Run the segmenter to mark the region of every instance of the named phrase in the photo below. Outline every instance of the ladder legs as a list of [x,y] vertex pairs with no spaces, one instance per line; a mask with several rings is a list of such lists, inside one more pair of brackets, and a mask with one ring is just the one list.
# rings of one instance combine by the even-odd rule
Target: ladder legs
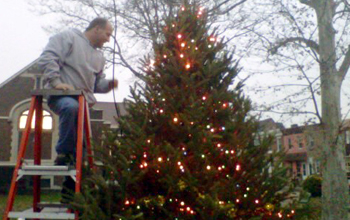
[[14,198],[16,194],[17,188],[17,179],[19,168],[21,167],[25,153],[28,141],[31,128],[31,124],[35,107],[37,100],[35,96],[33,96],[31,100],[31,102],[26,124],[23,135],[21,139],[20,147],[17,159],[17,162],[14,170],[9,193],[7,204],[3,218],[3,220],[9,220],[8,215],[11,210],[12,210],[14,202]]
[[[38,96],[40,97],[37,97],[36,105],[35,110],[36,108],[35,115],[35,126],[34,147],[34,165],[41,165],[41,157],[42,143],[41,143],[42,125],[43,116],[42,109],[42,96]],[[40,186],[40,176],[33,176],[33,211],[35,212],[39,212],[40,210],[38,207],[38,203],[40,203],[40,191],[41,193]]]
[[[41,175],[75,175],[76,182],[75,183],[75,193],[80,193],[81,191],[82,170],[83,162],[83,147],[84,131],[85,131],[89,168],[94,169],[93,162],[91,144],[91,132],[88,103],[87,104],[83,95],[78,96],[79,105],[77,131],[76,156],[76,166],[75,170],[64,170],[60,171],[57,167],[41,166],[41,159],[42,145],[41,141],[42,137],[43,113],[43,105],[42,107],[43,95],[33,95],[31,101],[25,129],[22,136],[16,164],[13,174],[8,200],[4,215],[2,220],[8,220],[12,217],[19,216],[24,217],[21,213],[11,212],[13,207],[15,197],[17,189],[17,182],[21,175],[33,175],[33,213],[27,215],[29,218],[30,216],[34,219],[38,219],[42,218],[49,219],[55,219],[58,217],[61,219],[74,219],[78,220],[79,214],[76,210],[73,214],[57,213],[52,215],[53,218],[47,218],[47,213],[41,213],[42,207],[40,203],[41,184],[40,183]],[[35,171],[28,170],[28,166],[22,166],[23,163],[31,129],[31,123],[35,113],[34,148],[34,167]],[[47,173],[47,169],[52,169],[55,174]]]
[[91,133],[92,135],[91,128],[89,112],[88,104],[89,103],[85,102],[84,115],[84,128],[86,137],[87,151],[87,158],[89,166],[90,169],[94,169],[93,162],[93,157],[91,145]]
[[78,193],[80,192],[81,179],[82,175],[81,171],[82,169],[83,146],[83,138],[84,118],[84,107],[85,109],[84,101],[84,97],[80,96],[79,99],[79,109],[78,113],[77,138],[77,148],[76,157],[76,168],[77,172],[76,177],[75,192]]
[[89,167],[91,169],[93,169],[93,161],[91,145],[91,129],[89,117],[89,112],[88,105],[85,101],[83,96],[80,96],[79,99],[78,125],[77,128],[78,129],[77,136],[77,145],[76,166],[77,171],[76,182],[76,187],[75,189],[76,193],[79,193],[81,188],[82,169],[83,147],[83,136],[85,131],[86,143],[86,148]]
[[[76,193],[80,193],[81,188],[82,168],[83,147],[83,138],[84,118],[84,114],[85,110],[84,97],[80,96],[79,97],[79,108],[78,115],[77,136],[77,140],[76,165],[76,169],[77,171],[76,176],[75,191]],[[75,211],[75,220],[79,219],[78,215],[78,211]]]

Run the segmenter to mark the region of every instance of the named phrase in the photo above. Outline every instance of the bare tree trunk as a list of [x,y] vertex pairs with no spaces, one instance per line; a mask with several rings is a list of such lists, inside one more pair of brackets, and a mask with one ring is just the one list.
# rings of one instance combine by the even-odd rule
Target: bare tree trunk
[[334,16],[334,0],[316,0],[314,2],[317,15],[319,31],[319,39],[321,79],[322,114],[323,138],[323,147],[322,174],[323,178],[322,191],[322,220],[343,220],[348,219],[347,207],[348,205],[348,188],[345,165],[345,148],[344,141],[339,131],[341,119],[340,106],[340,91],[342,80],[339,76],[336,67],[335,40],[335,32],[332,25]]
[[323,150],[322,171],[323,180],[322,185],[322,220],[343,220],[348,219],[347,209],[348,203],[348,187],[346,174],[344,148],[344,141],[342,137],[339,133],[340,115],[339,111],[340,101],[340,83],[333,79],[337,78],[331,75],[322,80],[322,102]]

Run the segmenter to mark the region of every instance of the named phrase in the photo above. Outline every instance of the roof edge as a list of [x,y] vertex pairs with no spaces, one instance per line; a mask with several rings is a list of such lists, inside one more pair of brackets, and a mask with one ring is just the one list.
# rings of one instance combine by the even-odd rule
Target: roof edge
[[36,59],[32,62],[23,68],[13,75],[7,79],[2,83],[0,84],[0,88],[1,88],[5,85],[11,81],[15,78],[23,73],[32,66],[40,59],[38,58]]

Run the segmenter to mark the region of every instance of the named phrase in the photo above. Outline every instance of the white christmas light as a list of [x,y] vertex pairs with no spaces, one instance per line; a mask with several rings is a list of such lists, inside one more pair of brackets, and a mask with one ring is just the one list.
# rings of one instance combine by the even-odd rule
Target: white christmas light
[[240,164],[236,165],[236,171],[240,171],[241,170],[241,166],[239,165]]

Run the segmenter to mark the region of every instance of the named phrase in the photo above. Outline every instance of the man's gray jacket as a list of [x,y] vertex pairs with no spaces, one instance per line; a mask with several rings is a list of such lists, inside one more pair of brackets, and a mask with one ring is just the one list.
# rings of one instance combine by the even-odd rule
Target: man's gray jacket
[[65,31],[51,37],[48,43],[40,57],[38,62],[39,68],[41,68],[44,74],[44,87],[48,89],[52,89],[59,84],[62,83],[68,84],[72,86],[76,89],[84,90],[86,94],[86,99],[89,104],[93,104],[97,101],[93,93],[105,93],[110,92],[109,81],[105,79],[105,75],[103,73],[105,62],[102,52],[93,47],[83,33],[76,29],[71,29],[66,31]]

